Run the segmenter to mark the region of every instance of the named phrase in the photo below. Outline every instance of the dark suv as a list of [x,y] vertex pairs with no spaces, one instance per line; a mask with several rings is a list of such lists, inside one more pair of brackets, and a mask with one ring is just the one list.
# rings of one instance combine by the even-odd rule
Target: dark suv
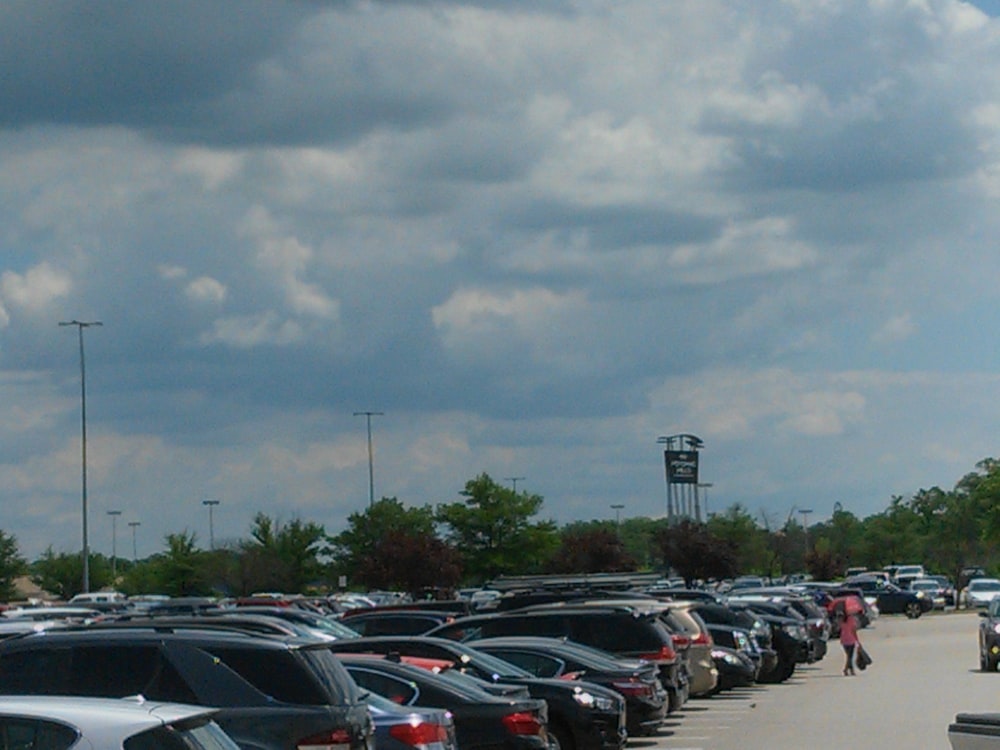
[[565,638],[628,658],[638,658],[657,663],[661,681],[670,696],[670,710],[678,710],[688,699],[689,685],[687,672],[674,647],[671,634],[655,613],[638,611],[627,605],[575,605],[569,603],[546,605],[496,614],[464,617],[430,631],[425,635],[463,641],[496,637],[526,635]]
[[267,638],[241,633],[166,627],[132,627],[54,630],[9,638],[0,642],[0,694],[118,697],[141,695],[148,699],[218,707],[215,720],[241,747],[256,750],[290,750],[319,746],[341,750],[370,750],[373,746],[373,723],[359,688],[336,658],[321,643]]
[[1000,597],[992,599],[985,611],[980,611],[980,617],[978,633],[979,653],[979,663],[982,671],[996,672],[1000,662]]

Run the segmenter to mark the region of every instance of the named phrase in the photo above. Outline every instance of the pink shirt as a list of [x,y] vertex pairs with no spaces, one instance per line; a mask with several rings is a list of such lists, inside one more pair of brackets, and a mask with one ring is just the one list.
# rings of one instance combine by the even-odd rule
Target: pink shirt
[[842,622],[840,626],[840,641],[842,645],[855,645],[858,643],[857,630],[857,621],[854,615],[848,615]]

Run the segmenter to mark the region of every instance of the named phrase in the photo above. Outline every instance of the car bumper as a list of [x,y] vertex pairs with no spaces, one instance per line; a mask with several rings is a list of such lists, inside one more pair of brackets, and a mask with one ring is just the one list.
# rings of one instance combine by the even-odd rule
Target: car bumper
[[958,714],[955,720],[948,728],[948,737],[952,750],[997,750],[1000,746],[1000,714]]

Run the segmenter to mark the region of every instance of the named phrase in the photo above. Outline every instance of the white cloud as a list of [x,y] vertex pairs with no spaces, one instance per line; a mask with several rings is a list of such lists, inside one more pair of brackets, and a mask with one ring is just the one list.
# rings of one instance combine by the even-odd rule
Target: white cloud
[[263,345],[287,346],[300,342],[304,334],[300,325],[293,320],[282,320],[273,310],[255,315],[227,317],[214,321],[210,331],[204,333],[198,338],[202,344],[223,344],[240,349],[247,349]]
[[918,330],[911,314],[907,312],[891,317],[872,335],[873,342],[879,344],[899,342],[913,337]]
[[67,295],[72,288],[72,281],[68,273],[44,261],[29,269],[24,275],[11,271],[5,271],[0,277],[0,295],[6,307],[23,310],[31,314],[36,314],[50,310],[54,301]]
[[185,288],[185,293],[189,299],[198,302],[209,302],[219,304],[225,300],[227,292],[225,285],[213,278],[206,276],[201,276],[191,281]]

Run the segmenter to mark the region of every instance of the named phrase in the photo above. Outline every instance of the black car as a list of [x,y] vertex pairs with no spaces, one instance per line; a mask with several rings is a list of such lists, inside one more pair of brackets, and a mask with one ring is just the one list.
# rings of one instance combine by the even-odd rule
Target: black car
[[547,709],[545,701],[527,697],[502,697],[473,684],[474,680],[464,675],[465,680],[449,679],[447,671],[440,673],[380,656],[343,653],[333,656],[341,661],[358,685],[400,705],[445,708],[452,713],[459,747],[463,750],[548,750]]
[[733,650],[748,658],[754,666],[754,671],[752,677],[753,681],[757,680],[764,667],[764,654],[759,648],[748,630],[736,626],[717,624],[712,624],[707,626],[712,637],[714,645]]
[[980,618],[978,632],[979,658],[980,669],[984,671],[995,672],[1000,664],[1000,598],[996,598],[991,601],[986,610],[980,612]]
[[758,676],[758,681],[765,683],[777,683],[787,681],[795,671],[797,664],[807,660],[810,647],[810,639],[801,618],[793,618],[756,611],[748,603],[744,602],[728,606],[720,604],[699,603],[695,610],[707,623],[727,624],[745,627],[754,632],[759,645],[762,641],[756,621],[762,622],[766,627],[770,636],[770,646],[777,654],[775,666],[771,671],[762,671]]
[[331,643],[329,648],[336,653],[363,653],[394,654],[447,661],[456,669],[490,683],[525,686],[532,697],[545,700],[548,705],[549,730],[558,740],[562,750],[620,750],[626,740],[625,702],[623,697],[611,689],[592,683],[538,677],[512,663],[478,650],[473,646],[442,638],[414,636],[367,637]]
[[208,631],[162,626],[54,630],[9,638],[0,642],[0,694],[120,697],[142,694],[146,699],[217,707],[216,721],[242,747],[257,750],[295,750],[307,745],[321,745],[342,750],[372,750],[373,720],[359,690],[340,663],[321,643],[270,638],[236,632]]
[[745,653],[739,650],[719,645],[714,645],[712,651],[712,656],[717,668],[719,676],[716,686],[708,695],[713,695],[738,687],[747,687],[752,685],[757,681],[758,668],[752,659]]
[[850,586],[855,589],[860,589],[866,598],[874,597],[880,614],[904,614],[911,619],[917,619],[924,613],[933,609],[933,598],[926,595],[922,592],[916,592],[902,589],[895,585],[884,581],[880,578],[858,578],[850,581]]
[[677,710],[687,700],[689,687],[687,672],[674,647],[672,635],[656,614],[639,612],[627,605],[569,605],[555,604],[489,615],[476,615],[462,618],[428,632],[427,635],[461,641],[504,636],[538,636],[564,638],[598,648],[626,658],[639,658],[658,664],[661,681],[670,696],[670,710]]
[[466,642],[478,651],[488,653],[510,662],[539,677],[566,679],[582,679],[618,691],[626,700],[627,734],[634,736],[651,734],[661,726],[668,710],[668,697],[658,678],[655,665],[644,661],[619,658],[607,652],[564,639],[524,636],[525,637],[493,638]]

